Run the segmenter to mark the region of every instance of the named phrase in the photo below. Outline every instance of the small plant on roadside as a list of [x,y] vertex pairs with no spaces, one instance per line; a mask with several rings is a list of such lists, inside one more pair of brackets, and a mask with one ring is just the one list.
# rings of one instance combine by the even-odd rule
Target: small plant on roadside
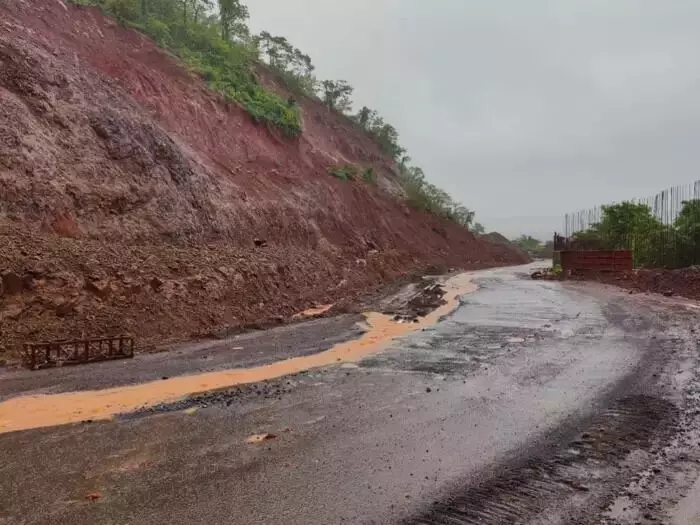
[[342,164],[329,167],[328,170],[329,174],[344,181],[353,180],[358,172],[358,168],[350,164]]
[[372,167],[369,167],[363,171],[362,177],[364,181],[370,184],[376,184],[375,176],[374,175],[374,171]]
[[559,276],[563,273],[563,269],[561,265],[557,264],[552,267],[551,273],[556,276]]

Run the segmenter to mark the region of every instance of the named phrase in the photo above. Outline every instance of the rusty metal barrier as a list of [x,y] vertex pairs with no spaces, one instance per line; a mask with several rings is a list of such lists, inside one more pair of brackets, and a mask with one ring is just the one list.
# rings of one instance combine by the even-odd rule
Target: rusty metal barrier
[[50,367],[73,365],[118,359],[132,358],[134,354],[134,338],[127,336],[116,336],[114,337],[94,338],[78,340],[70,340],[36,343],[25,343],[22,354],[22,361],[24,366],[33,370]]
[[633,253],[629,250],[564,250],[560,252],[560,257],[562,269],[566,271],[597,271],[610,272],[631,271],[633,268]]

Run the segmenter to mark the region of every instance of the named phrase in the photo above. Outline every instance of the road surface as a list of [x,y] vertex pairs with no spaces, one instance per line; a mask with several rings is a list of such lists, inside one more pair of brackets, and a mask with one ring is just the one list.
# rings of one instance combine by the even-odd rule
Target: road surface
[[[0,434],[0,524],[296,524],[697,523],[700,484],[700,383],[698,379],[697,304],[669,298],[632,294],[596,285],[527,280],[528,267],[474,272],[477,291],[462,297],[459,307],[436,324],[396,339],[389,347],[356,363],[343,363],[251,385],[214,392],[107,420]],[[0,374],[0,401],[31,395],[101,388],[229,367],[248,366],[323,350],[359,336],[355,317],[345,315],[181,349],[179,353],[150,356],[127,362],[32,373],[20,372]]]

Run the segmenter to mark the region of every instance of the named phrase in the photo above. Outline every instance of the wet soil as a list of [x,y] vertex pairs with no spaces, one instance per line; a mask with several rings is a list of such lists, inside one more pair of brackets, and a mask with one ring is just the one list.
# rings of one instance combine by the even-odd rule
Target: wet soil
[[[475,289],[468,274],[458,274],[444,281],[420,288],[408,301],[404,311],[411,312],[410,317],[369,312],[363,316],[366,328],[357,339],[340,342],[321,352],[306,352],[302,355],[281,359],[279,355],[273,356],[278,360],[255,367],[225,369],[173,377],[161,376],[160,380],[108,388],[97,391],[67,392],[56,394],[36,394],[11,397],[0,403],[0,433],[78,422],[108,419],[119,413],[127,413],[156,405],[175,402],[188,395],[239,385],[259,382],[333,364],[356,362],[378,351],[397,337],[434,324],[457,305],[459,297]],[[148,373],[146,362],[140,361],[138,370]],[[10,375],[11,382],[17,383],[17,379]],[[243,346],[233,348],[244,351]]]
[[[380,353],[360,361],[321,368],[270,381],[211,392],[113,420],[9,433],[0,436],[0,447],[9,454],[0,467],[0,523],[118,523],[132,521],[154,524],[230,523],[303,524],[351,523],[355,524],[568,523],[581,524],[694,523],[693,488],[700,472],[700,371],[698,306],[688,300],[633,294],[600,285],[534,281],[519,278],[515,270],[499,270],[478,276],[479,291],[462,297],[459,307],[434,325],[402,337]],[[275,436],[250,444],[251,436]]]

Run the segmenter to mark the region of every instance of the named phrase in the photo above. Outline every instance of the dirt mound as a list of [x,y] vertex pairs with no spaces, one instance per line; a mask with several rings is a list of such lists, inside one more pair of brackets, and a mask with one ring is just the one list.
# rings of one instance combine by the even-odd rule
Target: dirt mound
[[490,232],[490,233],[482,235],[482,237],[487,239],[494,243],[505,245],[512,245],[513,243],[503,235],[497,232]]
[[506,247],[516,253],[517,253],[520,258],[527,261],[531,260],[530,255],[500,233],[496,232],[491,232],[480,237],[494,244]]
[[619,286],[632,291],[657,293],[669,296],[675,295],[692,299],[700,300],[700,268],[693,267],[673,270],[665,269],[638,269],[631,272],[589,274],[584,276],[574,276],[574,278],[594,280]]
[[[284,318],[316,303],[327,303],[356,295],[426,268],[481,267],[527,261],[510,247],[496,245],[475,237],[456,224],[414,211],[384,190],[397,188],[391,161],[346,119],[309,100],[301,101],[305,133],[291,141],[253,122],[243,110],[207,90],[203,83],[147,38],[108,19],[95,9],[77,7],[55,0],[36,2],[9,0],[0,4],[0,271],[3,283],[0,295],[0,346],[12,352],[24,340],[129,332],[148,342],[179,339],[220,327]],[[340,162],[371,166],[379,176],[379,187],[360,181],[344,182],[328,175],[328,167]]]

